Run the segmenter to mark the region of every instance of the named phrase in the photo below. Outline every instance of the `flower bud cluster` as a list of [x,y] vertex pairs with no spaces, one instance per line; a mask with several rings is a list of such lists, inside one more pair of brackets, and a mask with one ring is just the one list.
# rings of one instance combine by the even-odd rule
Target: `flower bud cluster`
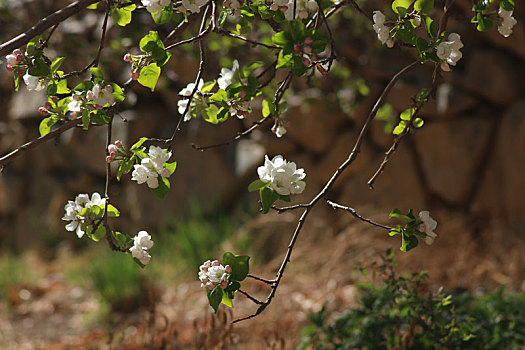
[[233,271],[230,265],[222,266],[218,260],[211,261],[209,260],[200,265],[198,277],[201,282],[201,286],[209,289],[210,290],[214,289],[217,285],[224,290],[228,285],[230,274]]
[[172,154],[165,149],[152,145],[149,150],[148,157],[141,160],[141,164],[135,164],[132,174],[132,180],[137,181],[138,184],[147,183],[148,187],[154,189],[159,186],[158,177],[159,176],[166,178],[170,177],[171,173],[169,169],[164,167],[164,163],[168,161]]
[[308,67],[312,64],[312,61],[316,61],[318,60],[318,56],[316,54],[312,54],[312,49],[310,45],[313,43],[313,39],[310,37],[306,37],[303,42],[302,44],[295,44],[293,50],[295,54],[303,55],[301,56],[303,57],[302,62],[303,64]]
[[131,79],[134,80],[138,80],[140,73],[139,74],[140,69],[145,63],[145,58],[148,57],[143,55],[137,56],[129,54],[131,53],[126,53],[123,58],[123,61],[129,63],[131,67]]
[[154,243],[151,239],[151,235],[150,235],[145,231],[140,231],[133,239],[133,246],[129,250],[134,258],[138,259],[143,265],[147,265],[150,261],[151,257],[150,250]]
[[392,48],[394,44],[390,34],[390,30],[385,24],[386,17],[381,11],[377,10],[373,12],[373,28],[382,44],[386,45],[388,48]]
[[[318,8],[317,2],[314,0],[296,0],[295,2],[296,10],[296,17],[303,20],[313,15],[317,12]],[[270,6],[270,9],[274,11],[280,10],[280,11],[284,12],[285,18],[288,20],[294,20],[294,0],[274,0]]]
[[6,64],[6,69],[9,71],[14,71],[16,67],[24,61],[24,56],[21,51],[20,49],[15,49],[12,53],[6,56],[7,66]]
[[129,157],[128,153],[123,146],[121,141],[117,139],[114,143],[109,145],[107,149],[108,153],[108,155],[106,158],[106,162],[109,163],[113,161],[113,160],[117,160],[124,159]]
[[460,35],[456,33],[450,33],[446,41],[442,41],[436,48],[437,52],[437,56],[442,60],[441,66],[442,70],[447,71],[451,70],[449,65],[455,66],[458,61],[462,58],[462,54],[459,50],[464,46],[460,39]]
[[47,84],[47,80],[43,77],[33,76],[28,73],[28,68],[33,65],[32,61],[30,56],[24,55],[20,49],[15,49],[12,53],[6,56],[7,63],[6,68],[9,71],[14,71],[18,76],[23,78],[23,80],[27,87],[28,91],[39,91],[44,89]]
[[498,32],[505,37],[509,37],[512,33],[512,28],[517,24],[517,20],[513,17],[512,18],[513,11],[507,11],[500,7],[498,11],[498,14],[501,21],[498,26]]
[[270,161],[267,155],[265,157],[265,162],[263,166],[258,167],[257,171],[261,182],[270,183],[270,188],[275,191],[280,195],[301,194],[304,190],[306,185],[304,181],[302,181],[306,175],[303,168],[297,169],[295,163],[286,161],[281,155],[277,155]]

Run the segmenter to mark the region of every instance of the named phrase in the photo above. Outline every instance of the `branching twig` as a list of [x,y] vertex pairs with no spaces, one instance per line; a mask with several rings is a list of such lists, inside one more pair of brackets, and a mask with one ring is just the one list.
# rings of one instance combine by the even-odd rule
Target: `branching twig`
[[248,273],[247,277],[250,278],[263,282],[267,284],[272,284],[276,281],[274,280],[269,280],[265,279],[249,274]]
[[263,304],[263,302],[253,297],[249,294],[241,289],[238,289],[238,293],[239,292],[244,295],[250,300],[256,304],[259,305]]
[[393,227],[392,227],[377,223],[365,217],[364,217],[357,213],[355,209],[350,207],[341,205],[334,202],[328,199],[325,199],[326,203],[332,207],[334,209],[338,209],[345,210],[349,212],[355,217],[360,220],[375,226],[389,230],[393,229]]

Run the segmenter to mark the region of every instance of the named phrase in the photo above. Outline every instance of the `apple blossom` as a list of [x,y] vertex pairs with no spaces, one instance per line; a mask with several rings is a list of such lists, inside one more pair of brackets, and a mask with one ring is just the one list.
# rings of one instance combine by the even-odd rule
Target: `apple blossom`
[[237,60],[234,60],[233,64],[232,69],[224,68],[224,67],[221,69],[220,76],[217,80],[217,85],[218,83],[219,88],[224,90],[233,82],[235,73],[239,68],[239,64]]
[[85,217],[80,215],[80,212],[85,208],[89,208],[93,206],[101,206],[105,205],[105,198],[102,198],[98,192],[94,192],[90,199],[88,194],[78,194],[74,201],[68,201],[64,208],[66,212],[62,220],[71,222],[65,226],[67,231],[75,231],[79,239],[86,233],[82,230],[81,224],[85,223]]
[[160,17],[162,8],[169,5],[171,1],[169,0],[141,0],[143,6],[145,6],[148,12],[152,14],[155,18],[159,18]]
[[425,233],[426,235],[425,239],[425,243],[429,245],[432,244],[437,236],[437,234],[433,232],[436,229],[437,225],[437,221],[436,221],[431,217],[430,216],[428,211],[422,211],[418,214],[420,218],[423,223],[418,227],[420,231]]
[[373,15],[373,22],[374,20],[373,28],[382,44],[383,44],[390,48],[393,46],[393,42],[390,36],[390,30],[385,24],[385,18],[384,14],[380,11],[376,10]]
[[258,167],[257,171],[261,181],[266,183],[270,182],[270,188],[277,192],[279,195],[299,194],[303,192],[306,185],[304,181],[301,181],[306,175],[303,168],[297,170],[295,162],[287,162],[281,155],[277,155],[270,161],[267,155],[265,158],[265,162],[263,166]]
[[129,250],[134,258],[138,259],[143,265],[147,265],[151,258],[149,251],[154,244],[155,243],[151,240],[151,236],[145,231],[141,231],[133,238],[133,246]]
[[[180,94],[178,95],[187,97],[191,96],[192,93],[195,87],[195,83],[190,83],[178,93]],[[186,109],[187,108],[189,99],[185,98],[178,101],[177,106],[178,104],[178,112],[182,115]],[[193,100],[187,112],[184,116],[184,120],[185,122],[190,120],[191,119],[191,115],[190,111],[192,107],[196,105],[195,100],[195,95],[193,99]],[[197,91],[201,90],[204,84],[204,80],[200,79],[197,87]]]
[[39,77],[30,75],[27,72],[23,77],[23,79],[29,91],[38,91],[43,90],[46,86],[47,85],[43,82],[45,81]]
[[154,189],[159,186],[158,179],[158,174],[155,165],[150,158],[145,158],[141,160],[141,164],[135,164],[134,169],[131,180],[137,181],[138,184],[147,183],[148,187]]
[[227,287],[228,283],[229,275],[232,271],[231,265],[222,266],[218,260],[212,261],[208,260],[200,266],[198,275],[201,282],[201,287],[212,289],[218,285],[223,289]]
[[498,26],[498,32],[505,37],[511,36],[512,32],[512,28],[517,24],[517,20],[513,17],[512,18],[513,11],[507,11],[500,7],[498,11],[498,14],[501,20],[501,22]]
[[88,91],[87,96],[88,100],[92,100],[95,104],[102,107],[108,104],[113,105],[115,101],[114,100],[112,93],[112,88],[110,89],[106,87],[102,87],[98,84],[95,84],[92,89],[93,90]]
[[197,13],[200,12],[200,7],[204,6],[207,2],[207,0],[182,0],[182,5],[185,9],[185,10],[189,11],[193,13]]
[[447,41],[442,41],[436,48],[437,52],[437,56],[443,61],[441,66],[443,70],[448,71],[449,69],[449,65],[455,66],[457,62],[462,58],[462,54],[459,50],[464,46],[460,39],[460,35],[456,33],[450,33],[448,37]]

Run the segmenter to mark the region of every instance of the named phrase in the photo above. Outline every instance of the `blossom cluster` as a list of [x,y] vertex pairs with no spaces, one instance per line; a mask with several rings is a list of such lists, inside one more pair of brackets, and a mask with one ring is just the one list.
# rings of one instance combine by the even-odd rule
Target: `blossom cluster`
[[133,239],[133,246],[129,250],[134,258],[138,259],[143,265],[147,265],[151,259],[150,250],[154,243],[151,239],[151,235],[150,235],[145,231],[140,231]]
[[265,158],[265,162],[263,166],[258,167],[257,171],[261,181],[265,183],[270,183],[270,188],[275,191],[280,195],[301,194],[304,190],[306,185],[304,181],[302,181],[306,175],[303,168],[297,170],[296,163],[286,161],[281,155],[277,155],[270,161],[267,155]]
[[382,44],[383,44],[390,48],[393,47],[394,43],[390,35],[390,30],[385,24],[386,17],[381,11],[377,10],[373,12],[373,28]]
[[113,87],[110,85],[106,85],[103,87],[99,84],[94,84],[92,90],[87,91],[86,97],[88,101],[93,101],[97,109],[101,109],[107,105],[112,105],[115,103],[113,95]]
[[512,33],[512,28],[517,24],[517,20],[513,17],[512,18],[513,11],[507,11],[500,7],[498,11],[498,14],[500,18],[501,22],[498,26],[498,30],[500,34],[506,37],[510,36]]
[[421,211],[419,214],[420,219],[423,223],[419,226],[418,230],[426,234],[425,238],[424,239],[426,244],[431,245],[437,237],[437,233],[433,232],[436,229],[437,225],[437,221],[436,221],[431,217],[430,216],[428,211]]
[[171,171],[163,165],[168,161],[172,154],[165,149],[152,145],[149,150],[148,157],[142,159],[140,164],[135,164],[132,174],[132,180],[136,180],[138,184],[147,183],[148,187],[154,189],[159,186],[158,177],[159,175],[167,179],[171,175]]
[[106,158],[106,162],[109,163],[114,160],[116,160],[123,159],[128,157],[128,153],[124,148],[121,141],[120,140],[116,140],[115,142],[109,145],[107,149],[108,151],[108,155]]
[[[201,78],[198,83],[196,92],[193,97],[190,105],[188,108],[189,98],[195,88],[195,83],[190,83],[184,88],[179,92],[179,95],[185,97],[177,102],[179,114],[184,115],[184,122],[191,120],[191,110],[196,107],[199,102],[199,96],[198,92],[203,88],[204,82]],[[187,112],[184,114],[185,110]]]
[[294,45],[294,53],[302,55],[303,58],[302,61],[303,64],[308,67],[311,65],[312,61],[314,61],[318,60],[318,56],[316,54],[312,54],[312,49],[310,45],[313,43],[313,39],[310,37],[306,37],[301,45],[297,44]]
[[206,4],[208,0],[182,0],[182,6],[181,6],[177,9],[182,12],[186,12],[188,11],[192,13],[196,13],[200,12],[200,8]]
[[102,198],[99,193],[96,192],[92,194],[91,199],[90,199],[88,194],[78,194],[74,201],[68,201],[64,208],[66,213],[62,219],[62,220],[67,221],[72,221],[65,226],[66,230],[71,232],[75,231],[78,237],[81,238],[85,233],[82,228],[82,224],[86,223],[86,217],[81,214],[82,210],[86,208],[90,208],[93,206],[105,206],[105,198]]
[[47,83],[45,78],[30,75],[27,71],[29,67],[29,57],[23,54],[20,49],[15,49],[12,53],[6,56],[7,63],[6,68],[9,71],[15,71],[18,76],[22,77],[29,91],[38,91],[42,90],[46,87]]
[[229,275],[232,271],[231,265],[222,266],[218,260],[211,261],[209,260],[201,264],[198,275],[201,282],[201,286],[212,290],[218,285],[223,289],[227,287],[228,283]]
[[171,0],[141,0],[143,6],[145,6],[148,12],[152,14],[155,18],[159,18],[161,15],[161,11],[163,7],[168,6],[171,2]]
[[456,33],[450,33],[446,41],[442,41],[436,48],[437,52],[437,56],[442,60],[441,65],[442,70],[447,71],[451,70],[449,65],[455,66],[457,62],[462,58],[462,54],[459,50],[464,46],[460,39],[460,35]]

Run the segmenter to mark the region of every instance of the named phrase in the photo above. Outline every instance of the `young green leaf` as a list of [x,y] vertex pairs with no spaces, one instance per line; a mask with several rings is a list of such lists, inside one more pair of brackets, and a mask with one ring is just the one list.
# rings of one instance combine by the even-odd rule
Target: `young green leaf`
[[147,66],[143,67],[140,71],[138,82],[142,85],[151,89],[151,91],[154,91],[156,85],[161,72],[161,68],[154,62]]
[[248,256],[235,255],[230,252],[226,252],[223,256],[222,262],[224,266],[229,265],[232,269],[230,276],[230,281],[243,281],[249,273],[249,261],[250,257]]
[[221,286],[217,286],[212,290],[211,291],[207,289],[207,294],[209,303],[215,313],[219,312],[218,311],[219,306],[222,301],[223,297],[223,290],[219,287]]
[[419,12],[424,14],[428,14],[433,10],[434,6],[434,0],[416,0],[414,4],[414,9]]
[[276,192],[267,187],[265,187],[260,189],[260,196],[264,215],[265,214],[269,212],[269,210],[273,203],[279,199],[279,194]]
[[259,179],[254,181],[248,186],[248,191],[251,192],[257,191],[258,190],[264,187],[268,187],[270,183],[265,183]]

